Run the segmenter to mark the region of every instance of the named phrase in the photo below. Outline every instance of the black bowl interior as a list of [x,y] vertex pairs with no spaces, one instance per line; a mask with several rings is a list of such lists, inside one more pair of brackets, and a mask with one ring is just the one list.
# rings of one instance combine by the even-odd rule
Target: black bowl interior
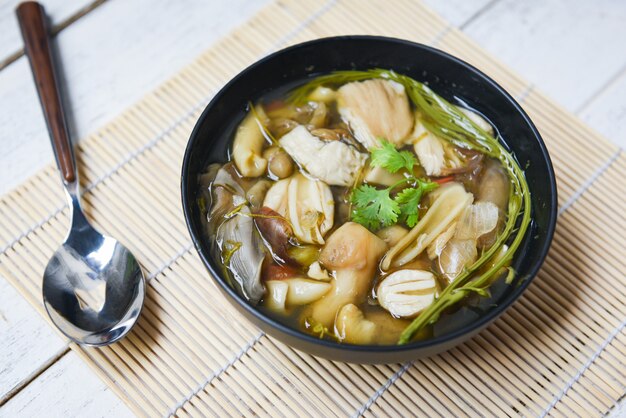
[[[409,359],[443,350],[469,337],[490,323],[519,296],[537,272],[548,250],[556,219],[556,188],[552,166],[544,144],[532,123],[514,100],[492,80],[470,65],[438,50],[411,42],[387,38],[363,36],[352,36],[320,39],[285,49],[269,56],[252,65],[237,76],[216,95],[199,119],[188,144],[182,169],[182,193],[184,212],[192,238],[203,261],[226,295],[244,315],[265,330],[286,342],[311,353],[337,359],[361,362],[382,362]],[[515,258],[514,265],[518,273],[514,286],[503,287],[491,299],[497,306],[487,309],[468,323],[440,329],[434,338],[402,346],[363,346],[343,345],[320,340],[291,329],[271,319],[250,306],[220,278],[220,268],[210,254],[208,241],[204,236],[197,203],[198,185],[197,178],[210,162],[222,162],[226,160],[233,131],[244,115],[247,103],[287,84],[301,82],[308,77],[336,70],[365,69],[384,68],[408,75],[429,85],[432,89],[452,102],[462,102],[486,116],[498,129],[503,140],[514,153],[525,171],[532,197],[533,211],[533,222],[525,241]]]

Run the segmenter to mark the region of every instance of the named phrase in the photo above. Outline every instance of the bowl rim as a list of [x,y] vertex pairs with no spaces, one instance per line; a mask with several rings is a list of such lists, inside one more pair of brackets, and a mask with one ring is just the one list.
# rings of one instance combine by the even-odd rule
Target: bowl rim
[[[197,121],[190,135],[185,151],[181,171],[181,194],[183,210],[188,231],[198,254],[214,280],[238,305],[260,321],[294,338],[330,349],[368,353],[384,352],[389,353],[395,352],[399,353],[422,349],[448,343],[465,335],[472,335],[488,325],[497,318],[519,298],[534,279],[548,254],[556,226],[557,214],[557,190],[554,169],[543,139],[532,121],[516,100],[503,88],[490,77],[477,68],[463,60],[436,48],[416,42],[392,37],[365,35],[344,35],[338,36],[319,38],[290,46],[274,52],[254,62],[242,70],[221,88],[206,106]],[[529,273],[523,278],[515,289],[494,308],[477,320],[452,332],[440,336],[401,345],[359,345],[340,343],[318,338],[290,327],[265,314],[245,301],[237,292],[226,283],[218,269],[213,266],[213,261],[201,250],[201,237],[196,236],[193,230],[192,210],[189,204],[190,191],[186,186],[188,180],[191,151],[198,139],[202,123],[229,88],[246,75],[265,63],[293,50],[338,41],[380,41],[400,44],[424,50],[460,65],[467,71],[475,73],[512,104],[513,108],[520,114],[536,139],[541,154],[547,165],[548,174],[550,214],[544,242],[537,258],[529,268]]]

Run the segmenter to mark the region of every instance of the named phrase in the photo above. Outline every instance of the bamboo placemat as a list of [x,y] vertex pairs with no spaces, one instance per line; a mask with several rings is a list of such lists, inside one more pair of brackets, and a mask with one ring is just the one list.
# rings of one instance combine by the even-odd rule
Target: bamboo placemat
[[[86,212],[100,229],[120,239],[141,261],[150,280],[144,313],[135,330],[121,343],[97,350],[70,345],[138,415],[161,416],[166,415],[365,416],[476,416],[564,416],[605,414],[626,391],[626,261],[626,158],[620,150],[564,111],[418,2],[402,0],[389,7],[385,1],[340,0],[323,3],[283,0],[273,3],[198,58],[195,62],[78,146]],[[362,366],[332,362],[302,354],[270,338],[239,316],[215,290],[190,242],[180,208],[179,177],[182,154],[195,120],[215,91],[248,64],[274,50],[309,39],[339,34],[382,34],[430,44],[463,58],[493,77],[522,103],[544,136],[555,166],[559,188],[559,222],[551,251],[543,269],[518,303],[484,332],[467,343],[438,356],[405,364]],[[45,316],[40,298],[42,273],[49,256],[65,236],[68,215],[55,167],[50,166],[0,200],[0,272]]]

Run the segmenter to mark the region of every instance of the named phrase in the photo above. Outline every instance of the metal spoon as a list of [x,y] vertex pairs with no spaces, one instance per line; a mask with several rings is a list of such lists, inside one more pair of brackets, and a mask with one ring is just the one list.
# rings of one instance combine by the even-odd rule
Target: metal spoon
[[145,295],[145,283],[142,271],[135,257],[115,239],[101,234],[90,225],[81,208],[78,177],[73,150],[69,137],[56,78],[43,7],[36,2],[21,3],[16,11],[25,45],[25,51],[28,56],[51,139],[54,152],[69,203],[71,227],[65,241],[52,257],[46,267],[43,280],[43,298],[46,309],[53,323],[70,339],[80,344],[99,346],[110,344],[122,338],[132,327],[140,314]]

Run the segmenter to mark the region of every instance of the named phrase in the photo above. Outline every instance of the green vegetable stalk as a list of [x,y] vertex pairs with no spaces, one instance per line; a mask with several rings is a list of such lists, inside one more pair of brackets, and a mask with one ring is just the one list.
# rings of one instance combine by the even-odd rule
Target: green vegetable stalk
[[[383,69],[376,69],[367,71],[340,71],[316,78],[295,90],[290,98],[295,101],[304,101],[313,90],[320,86],[336,86],[347,82],[378,78],[391,80],[403,84],[413,104],[422,114],[422,122],[429,131],[458,147],[475,150],[500,161],[505,169],[511,185],[505,226],[495,243],[474,263],[468,267],[450,284],[441,293],[431,305],[418,316],[412,322],[401,334],[398,344],[406,344],[424,327],[437,321],[443,311],[461,301],[471,292],[485,295],[494,275],[509,264],[520,245],[530,224],[531,208],[530,192],[523,172],[511,153],[495,138],[478,126],[454,106],[431,90],[428,86],[407,76]],[[479,272],[490,260],[493,264],[487,271]],[[493,262],[496,254],[502,254],[497,260]],[[393,213],[399,213],[399,207]],[[504,247],[509,241],[509,247]]]

